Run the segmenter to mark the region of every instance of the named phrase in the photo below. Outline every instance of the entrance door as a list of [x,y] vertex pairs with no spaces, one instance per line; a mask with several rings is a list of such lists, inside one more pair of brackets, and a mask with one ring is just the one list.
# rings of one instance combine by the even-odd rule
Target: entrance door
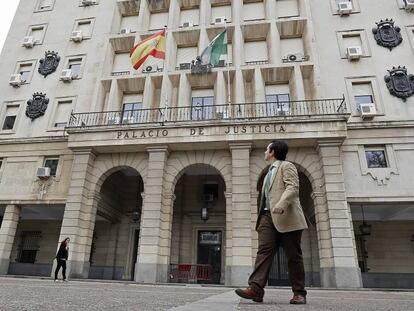
[[[197,264],[205,264],[211,266],[211,283],[216,284],[220,284],[221,270],[221,253],[222,235],[222,231],[199,231],[198,236],[198,253]],[[199,281],[199,283],[204,283],[204,281]]]
[[131,273],[132,279],[133,281],[135,278],[135,269],[137,258],[138,247],[139,239],[139,230],[135,230],[134,235],[133,253],[132,263],[132,269]]
[[270,271],[268,283],[269,285],[280,286],[286,286],[290,285],[288,270],[288,266],[287,259],[284,252],[282,247],[279,247],[279,248],[274,257],[272,266]]

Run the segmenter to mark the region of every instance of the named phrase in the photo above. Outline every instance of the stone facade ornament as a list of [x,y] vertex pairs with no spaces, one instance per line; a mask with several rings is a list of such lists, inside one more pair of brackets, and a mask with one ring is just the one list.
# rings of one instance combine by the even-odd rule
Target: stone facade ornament
[[414,94],[414,75],[410,74],[407,74],[407,68],[398,66],[397,68],[393,66],[392,70],[388,70],[389,74],[384,77],[385,81],[390,93],[395,96],[403,99],[404,102],[407,98]]
[[56,71],[57,68],[60,60],[60,56],[58,56],[58,53],[53,51],[47,51],[46,50],[44,59],[40,59],[40,64],[38,70],[38,72],[46,78],[47,76],[48,75]]
[[400,33],[401,29],[397,26],[394,26],[394,21],[391,19],[380,20],[377,24],[377,28],[373,28],[372,31],[374,35],[376,41],[378,45],[389,48],[391,50],[402,42],[402,37]]
[[209,64],[202,65],[200,56],[197,56],[196,60],[194,61],[193,59],[191,66],[191,73],[194,74],[203,74],[211,72],[211,69],[213,67]]
[[32,121],[37,118],[43,115],[44,115],[45,112],[47,108],[49,101],[45,94],[37,92],[33,94],[33,98],[27,101],[26,114],[26,116],[32,119]]

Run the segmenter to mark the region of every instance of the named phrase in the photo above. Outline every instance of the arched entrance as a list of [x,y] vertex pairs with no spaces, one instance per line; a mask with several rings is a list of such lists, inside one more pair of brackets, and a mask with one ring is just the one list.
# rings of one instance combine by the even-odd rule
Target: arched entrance
[[136,170],[130,167],[118,167],[105,174],[105,178],[96,197],[97,205],[97,212],[89,261],[90,261],[89,278],[99,279],[131,280],[134,278],[134,274],[138,248],[140,215],[142,210],[142,198],[141,194],[144,190],[144,186],[142,178]]
[[[299,192],[300,200],[308,225],[308,230],[304,230],[302,237],[302,247],[306,279],[306,286],[320,286],[319,269],[319,259],[317,235],[314,203],[312,197],[312,186],[308,177],[301,171],[301,167],[298,168],[299,182]],[[271,270],[269,276],[268,285],[279,286],[286,286],[290,285],[287,259],[281,247],[278,248],[280,249],[276,252]],[[261,193],[263,182],[269,168],[268,165],[262,172],[257,183],[257,191],[259,192],[258,201],[260,200]]]
[[170,282],[224,284],[224,273],[226,213],[225,183],[219,171],[210,165],[202,164],[195,164],[183,169],[175,187],[175,200],[173,208],[173,214],[170,263]]

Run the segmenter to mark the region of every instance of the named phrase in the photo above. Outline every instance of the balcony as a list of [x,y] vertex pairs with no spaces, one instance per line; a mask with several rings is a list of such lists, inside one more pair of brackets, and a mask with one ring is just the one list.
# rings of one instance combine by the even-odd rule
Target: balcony
[[138,15],[139,11],[140,4],[140,0],[118,0],[117,3],[118,8],[121,15],[124,16],[133,16]]
[[349,117],[344,97],[334,99],[307,100],[299,101],[251,103],[224,105],[175,107],[170,107],[151,109],[143,109],[131,111],[113,111],[78,113],[72,113],[67,128],[70,129],[96,127],[125,126],[132,125],[136,126],[156,124],[174,126],[175,124],[213,122],[213,123],[230,122],[238,122],[271,121],[291,119],[316,119],[333,118],[345,120]]

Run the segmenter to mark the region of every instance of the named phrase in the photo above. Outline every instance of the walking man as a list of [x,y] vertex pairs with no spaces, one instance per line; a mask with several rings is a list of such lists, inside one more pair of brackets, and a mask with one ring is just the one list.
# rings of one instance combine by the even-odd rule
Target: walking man
[[271,165],[265,177],[261,193],[260,203],[258,207],[258,217],[256,225],[258,236],[259,245],[254,269],[248,281],[249,286],[245,289],[237,289],[236,294],[243,298],[250,299],[256,302],[263,302],[264,288],[267,283],[274,256],[280,244],[282,246],[288,260],[288,271],[294,297],[290,300],[290,304],[306,304],[305,276],[301,246],[302,231],[308,227],[299,200],[299,181],[297,169],[293,164],[285,160],[288,150],[288,145],[283,141],[274,141],[267,146],[265,153],[265,161]]

